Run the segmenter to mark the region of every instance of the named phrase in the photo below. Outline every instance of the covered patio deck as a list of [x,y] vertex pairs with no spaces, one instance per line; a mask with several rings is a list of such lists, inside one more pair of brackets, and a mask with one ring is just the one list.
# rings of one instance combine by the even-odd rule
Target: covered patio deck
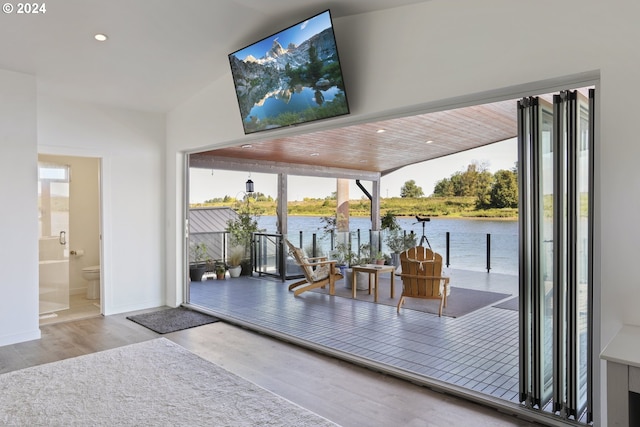
[[[253,276],[222,280],[208,280],[190,283],[189,303],[225,320],[272,336],[420,384],[482,402],[506,411],[522,414],[522,407],[518,402],[518,340],[518,310],[497,308],[492,304],[456,318],[446,317],[403,308],[398,315],[395,307],[354,299],[307,291],[296,298],[288,289],[288,283],[276,279]],[[458,270],[452,270],[452,286],[456,286],[518,295],[518,276]],[[343,278],[336,286],[345,286]],[[399,279],[395,286],[401,287]]]

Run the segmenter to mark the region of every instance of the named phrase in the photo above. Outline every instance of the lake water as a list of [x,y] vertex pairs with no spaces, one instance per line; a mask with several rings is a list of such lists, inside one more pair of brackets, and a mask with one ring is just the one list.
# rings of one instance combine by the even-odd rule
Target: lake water
[[[425,224],[425,234],[433,250],[446,258],[446,232],[450,234],[450,268],[478,271],[486,271],[487,247],[487,233],[491,236],[490,264],[491,272],[518,275],[518,221],[465,219],[446,219],[434,218]],[[320,217],[288,216],[289,239],[295,244],[299,244],[301,231],[303,238],[303,247],[311,246],[313,232],[317,234],[318,245],[327,252],[330,246],[330,238],[324,234]],[[350,228],[355,248],[357,240],[356,230],[360,229],[361,243],[369,243],[370,218],[357,218],[350,218]],[[411,230],[420,238],[422,234],[422,223],[418,223],[414,218],[397,218],[399,224],[408,234]],[[259,227],[269,232],[276,232],[276,216],[261,216],[259,220]],[[383,239],[383,252],[389,253]]]
[[282,97],[281,91],[277,91],[271,96],[262,101],[253,107],[245,119],[245,121],[251,121],[251,116],[263,119],[270,117],[276,117],[281,114],[287,112],[298,112],[303,111],[309,108],[316,108],[325,102],[329,102],[333,100],[337,94],[342,92],[336,85],[326,90],[317,90],[307,87],[302,87],[290,93],[290,97]]

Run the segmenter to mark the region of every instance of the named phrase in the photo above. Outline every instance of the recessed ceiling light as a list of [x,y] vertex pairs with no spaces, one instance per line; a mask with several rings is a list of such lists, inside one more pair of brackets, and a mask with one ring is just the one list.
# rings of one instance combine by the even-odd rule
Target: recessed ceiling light
[[319,156],[319,153],[318,152],[314,152],[309,155],[313,157]]
[[385,131],[385,129],[379,129],[375,132],[380,133],[384,133]]
[[241,148],[245,149],[249,149],[253,147],[252,146],[251,144],[243,144],[245,145],[241,145]]
[[368,163],[368,160],[364,159],[362,159],[358,161],[360,162],[358,163]]
[[432,144],[434,142],[432,140],[428,140],[424,143],[428,144]]
[[108,39],[107,35],[100,33],[94,35],[94,39],[101,42],[106,41]]

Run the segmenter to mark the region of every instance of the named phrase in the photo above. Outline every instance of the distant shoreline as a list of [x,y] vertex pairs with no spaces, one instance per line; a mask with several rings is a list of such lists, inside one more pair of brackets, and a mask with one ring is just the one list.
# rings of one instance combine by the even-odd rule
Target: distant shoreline
[[[416,215],[435,218],[493,220],[514,221],[518,219],[518,208],[502,208],[476,209],[476,197],[442,197],[398,198],[383,198],[380,202],[380,210],[382,217],[389,212],[399,218],[410,218]],[[303,201],[289,201],[287,205],[288,216],[316,216],[320,217],[335,216],[338,202],[334,199],[307,199]],[[250,209],[260,215],[276,215],[276,203],[274,199],[249,200]],[[349,200],[349,217],[366,217],[370,216],[371,203],[368,199]],[[226,199],[225,203],[221,200],[212,200],[208,203],[200,203],[191,205],[191,207],[224,207],[237,208],[246,202]]]
[[[518,217],[500,217],[478,216],[447,216],[425,215],[419,215],[422,216],[431,218],[433,220],[443,219],[460,220],[476,220],[499,221],[518,221]],[[290,213],[286,216],[291,217],[322,217],[327,215],[311,214],[292,214]],[[396,215],[396,218],[400,219],[415,218],[415,215]],[[366,218],[370,215],[358,215],[350,214],[350,217],[359,218]],[[268,214],[266,213],[259,216],[277,216],[274,214]]]

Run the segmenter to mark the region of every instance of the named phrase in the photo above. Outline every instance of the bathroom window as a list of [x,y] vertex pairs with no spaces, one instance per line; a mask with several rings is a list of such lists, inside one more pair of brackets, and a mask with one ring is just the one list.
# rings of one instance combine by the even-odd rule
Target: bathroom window
[[39,180],[45,180],[53,182],[69,182],[69,174],[70,168],[66,165],[59,165],[40,163],[38,171],[39,171]]

